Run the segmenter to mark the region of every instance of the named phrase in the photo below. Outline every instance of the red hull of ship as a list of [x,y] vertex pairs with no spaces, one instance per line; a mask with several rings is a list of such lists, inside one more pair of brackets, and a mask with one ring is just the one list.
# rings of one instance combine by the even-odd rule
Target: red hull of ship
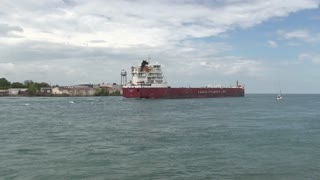
[[124,87],[123,90],[123,97],[130,98],[136,98],[157,99],[164,98],[168,99],[187,98],[205,98],[226,97],[242,97],[246,94],[245,93],[243,88],[148,88],[138,87],[140,88],[134,87]]

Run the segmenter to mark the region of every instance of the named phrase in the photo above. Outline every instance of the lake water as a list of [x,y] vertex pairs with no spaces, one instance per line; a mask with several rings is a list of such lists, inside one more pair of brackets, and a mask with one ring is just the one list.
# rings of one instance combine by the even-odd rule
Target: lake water
[[57,97],[53,98],[41,97],[22,97],[0,97],[0,179],[16,179],[20,180],[39,179],[49,180],[72,179],[179,179],[267,179],[320,179],[320,95],[284,95],[284,100],[276,101],[276,95],[248,95],[243,98],[184,99],[150,100],[124,99],[120,97]]

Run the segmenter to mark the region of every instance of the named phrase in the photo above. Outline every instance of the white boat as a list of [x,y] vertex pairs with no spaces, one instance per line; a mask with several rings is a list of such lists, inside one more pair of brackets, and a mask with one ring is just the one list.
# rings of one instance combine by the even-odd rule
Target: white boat
[[281,91],[281,90],[280,88],[280,92],[277,96],[277,100],[279,100],[283,99]]

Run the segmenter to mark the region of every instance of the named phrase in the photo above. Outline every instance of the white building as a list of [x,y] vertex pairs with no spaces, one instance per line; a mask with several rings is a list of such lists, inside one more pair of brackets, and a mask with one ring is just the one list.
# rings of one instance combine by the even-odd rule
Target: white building
[[98,90],[97,88],[93,88],[85,86],[64,86],[62,87],[56,87],[52,88],[52,94],[55,95],[61,95],[78,96],[94,96],[95,94]]
[[24,88],[11,88],[9,89],[8,90],[9,96],[15,96],[19,95],[26,94],[26,93],[28,89]]

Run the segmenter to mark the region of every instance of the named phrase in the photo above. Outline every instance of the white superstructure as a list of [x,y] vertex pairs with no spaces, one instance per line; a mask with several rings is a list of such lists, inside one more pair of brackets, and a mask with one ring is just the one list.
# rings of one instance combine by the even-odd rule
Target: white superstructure
[[162,88],[160,87],[166,88],[167,86],[167,82],[164,77],[161,69],[161,65],[157,63],[155,64],[150,64],[150,60],[146,61],[147,60],[143,60],[140,66],[133,66],[131,67],[132,79],[127,85],[127,87],[136,87],[134,86],[142,87],[140,86],[147,87],[153,87]]

